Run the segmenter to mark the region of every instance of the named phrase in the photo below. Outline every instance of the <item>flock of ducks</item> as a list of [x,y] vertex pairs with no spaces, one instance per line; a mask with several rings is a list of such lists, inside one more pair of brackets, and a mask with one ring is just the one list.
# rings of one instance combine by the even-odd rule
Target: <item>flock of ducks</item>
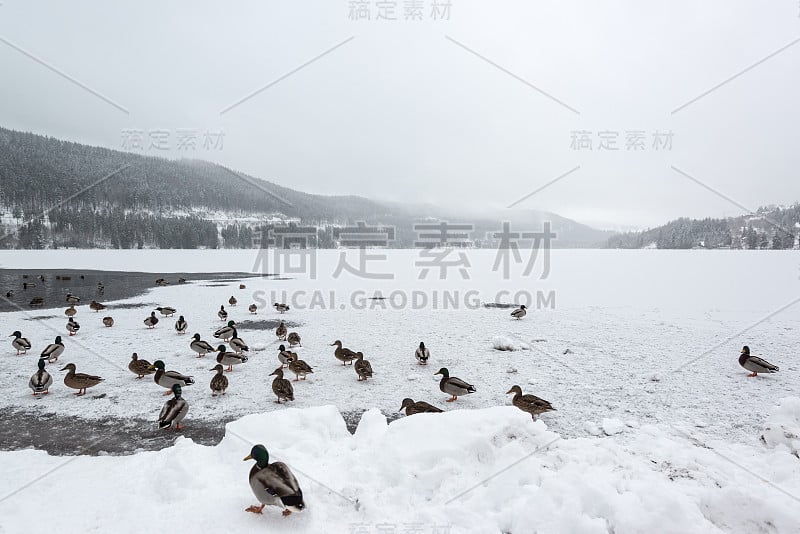
[[[256,460],[249,474],[250,487],[260,504],[251,506],[246,511],[260,514],[266,505],[282,507],[284,516],[305,509],[303,494],[295,477],[288,466],[281,462],[270,463],[267,449],[262,445],[255,445],[244,460]],[[239,336],[235,321],[229,320],[225,306],[221,305],[217,316],[227,323],[213,333],[214,338],[223,341],[215,347],[195,332],[188,346],[200,358],[216,353],[216,365],[209,370],[214,373],[209,385],[213,397],[225,395],[230,384],[226,373],[233,372],[233,367],[247,363],[248,344]],[[133,353],[127,369],[139,379],[153,374],[153,382],[166,390],[164,395],[173,395],[163,406],[158,416],[158,426],[163,429],[175,428],[178,432],[185,427],[182,423],[189,411],[189,403],[182,395],[182,388],[195,385],[194,377],[167,368],[162,359],[151,363]],[[275,330],[276,339],[285,343],[279,345],[277,358],[280,365],[268,376],[273,376],[272,389],[278,403],[294,401],[294,382],[302,382],[315,370],[290,349],[301,345],[301,336],[296,332],[290,332],[282,320]],[[60,335],[42,351],[37,364],[38,370],[30,377],[29,386],[35,396],[48,394],[54,378],[46,370],[47,364],[57,362],[65,348]],[[373,377],[373,368],[363,353],[344,347],[340,339],[329,345],[335,347],[333,356],[345,366],[351,365],[360,383]],[[512,405],[536,419],[537,415],[556,410],[550,402],[531,394],[524,394],[519,385],[514,385],[505,394],[513,394]],[[438,389],[450,396],[445,402],[455,402],[458,397],[475,393],[475,386],[451,374],[447,367],[442,367],[433,376],[441,376]],[[77,390],[76,396],[84,396],[87,390],[103,382],[103,377],[77,372],[75,364],[69,363],[60,369],[66,372],[63,383],[69,388]],[[744,345],[739,358],[740,365],[752,373],[747,377],[754,377],[761,373],[776,373],[779,368],[759,357],[751,355],[749,347]],[[404,398],[399,409],[409,416],[422,413],[439,413],[443,410],[427,402]],[[69,305],[65,312],[68,318],[66,329],[70,337],[76,335],[81,328],[75,318],[80,297],[67,293],[66,300]],[[173,307],[159,306],[143,322],[148,329],[154,329],[159,323],[156,311],[163,317],[173,317],[178,311]],[[19,330],[10,335],[16,355],[25,354],[33,347]],[[424,342],[420,342],[413,355],[419,365],[427,366],[432,355]],[[188,322],[181,314],[173,326],[180,336],[188,331]],[[510,314],[518,321],[526,316],[526,307],[522,305]],[[88,307],[97,313],[107,306],[93,300]],[[276,303],[272,306],[281,314],[290,310],[288,305]],[[103,317],[103,325],[113,327],[113,317]],[[284,368],[296,376],[293,381],[284,377]],[[227,305],[236,307],[237,299],[231,295]],[[257,314],[257,305],[251,304],[247,310]],[[166,280],[159,279],[156,285],[167,285]]]

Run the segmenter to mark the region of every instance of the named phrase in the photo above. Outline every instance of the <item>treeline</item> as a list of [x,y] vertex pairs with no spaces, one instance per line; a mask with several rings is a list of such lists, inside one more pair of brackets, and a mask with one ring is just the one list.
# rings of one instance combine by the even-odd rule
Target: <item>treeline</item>
[[658,227],[640,232],[631,232],[612,236],[607,243],[608,248],[641,248],[654,246],[661,249],[720,248],[754,249],[790,249],[796,247],[797,239],[800,229],[796,225],[800,220],[800,203],[787,208],[763,207],[752,215],[721,219],[717,218],[695,219],[681,218]]
[[194,216],[178,217],[165,217],[157,215],[125,212],[118,209],[97,211],[86,208],[81,210],[59,209],[52,210],[45,216],[28,221],[17,228],[4,228],[5,237],[0,244],[4,248],[41,249],[48,248],[115,248],[122,249],[145,248],[218,248],[220,244],[216,224]]

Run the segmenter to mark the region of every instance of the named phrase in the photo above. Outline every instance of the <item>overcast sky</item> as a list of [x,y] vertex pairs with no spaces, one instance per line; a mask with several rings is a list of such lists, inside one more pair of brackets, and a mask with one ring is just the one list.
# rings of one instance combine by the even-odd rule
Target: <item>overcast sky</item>
[[[800,7],[796,0],[752,1],[482,1],[453,0],[433,17],[434,0],[353,2],[348,0],[223,2],[107,2],[0,0],[0,126],[146,154],[209,159],[301,191],[325,194],[357,194],[374,198],[501,210],[561,176],[570,173],[520,203],[516,207],[547,210],[604,228],[655,226],[671,218],[735,215],[759,205],[800,201],[798,134],[800,123]],[[370,20],[352,20],[355,3],[367,6]],[[423,6],[417,21],[414,4]]]

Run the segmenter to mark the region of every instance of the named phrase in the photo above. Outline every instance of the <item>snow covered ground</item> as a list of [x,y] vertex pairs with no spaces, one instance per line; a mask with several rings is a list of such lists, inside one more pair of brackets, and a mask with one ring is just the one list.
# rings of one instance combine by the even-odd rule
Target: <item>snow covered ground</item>
[[[246,417],[230,424],[224,442],[209,449],[181,439],[174,448],[124,457],[55,458],[35,450],[0,453],[7,493],[68,460],[69,464],[45,478],[49,493],[64,495],[46,512],[62,519],[76,517],[74,531],[142,528],[141,507],[165,519],[174,505],[184,526],[231,525],[245,530],[277,525],[301,531],[380,532],[380,524],[393,524],[396,531],[434,532],[450,524],[453,532],[744,532],[800,532],[800,462],[797,458],[797,397],[800,393],[797,332],[800,315],[800,255],[795,251],[553,251],[546,279],[541,256],[531,277],[521,277],[522,265],[512,265],[508,279],[492,269],[495,251],[468,251],[469,268],[450,267],[444,280],[432,266],[424,279],[419,251],[370,251],[365,264],[370,274],[392,275],[389,279],[364,278],[346,270],[335,278],[340,251],[318,251],[312,256],[317,272],[289,272],[271,256],[260,258],[252,251],[0,251],[0,267],[97,269],[164,272],[280,272],[282,276],[229,282],[171,285],[127,301],[108,302],[109,311],[96,314],[82,304],[76,317],[83,327],[75,338],[66,338],[64,308],[13,312],[0,316],[7,331],[19,330],[34,343],[30,355],[17,357],[8,342],[0,384],[5,392],[0,405],[89,418],[155,417],[165,399],[151,379],[136,380],[126,367],[132,353],[196,377],[198,383],[183,390],[191,405],[185,435],[190,436],[192,422]],[[225,398],[210,397],[212,357],[195,359],[188,337],[175,334],[172,319],[163,319],[154,331],[141,323],[153,306],[172,305],[206,341],[221,324],[215,312],[223,303],[237,322],[283,318],[296,324],[304,345],[296,351],[315,369],[305,383],[295,383],[295,410],[273,403],[269,373],[277,367],[277,342],[272,330],[240,329],[251,348],[250,361],[229,373],[230,389]],[[243,457],[250,451],[248,442],[264,442],[276,457],[297,468],[309,500],[309,512],[297,517],[251,517],[239,512],[251,502]],[[33,399],[26,387],[40,350],[60,333],[68,346],[60,361],[107,379],[82,399],[69,394],[55,365],[50,368],[57,380],[46,399]],[[332,405],[343,411],[377,408],[386,414],[396,412],[404,396],[429,402],[451,412],[442,417],[415,416],[386,426],[378,412],[368,412],[355,437],[349,435]],[[550,401],[558,409],[535,423],[512,407],[506,391],[515,384]],[[375,378],[360,384],[353,370],[338,363],[329,344],[337,339],[365,354],[375,368]],[[100,474],[118,469],[127,489],[119,503],[88,503],[71,495],[71,473],[81,473],[87,495],[112,492],[112,478]],[[41,505],[34,486],[0,502],[0,529],[20,524],[30,507]],[[442,366],[476,386],[478,392],[448,405],[433,373]],[[782,368],[776,375],[748,379],[736,359],[742,344]],[[508,308],[481,305],[519,303],[529,297],[530,311],[522,322],[511,319]],[[265,307],[252,317],[246,310],[250,302],[266,305],[277,300],[293,306],[284,317]],[[532,457],[454,501],[446,501],[530,453]],[[417,366],[412,353],[421,340],[432,350],[429,367]],[[350,271],[359,266],[359,251],[346,251]],[[100,318],[112,314],[115,327],[104,328]],[[240,302],[235,308],[226,304],[231,294]],[[131,518],[123,525],[113,523],[114,517]]]
[[[228,425],[225,439],[216,447],[203,447],[183,438],[166,450],[119,457],[52,457],[34,449],[0,454],[5,489],[24,488],[0,503],[0,532],[26,532],[31,522],[50,525],[60,532],[98,532],[137,533],[159,527],[177,532],[232,532],[453,533],[676,533],[795,533],[800,529],[796,496],[800,491],[800,461],[783,450],[759,450],[749,446],[694,442],[693,438],[650,425],[642,426],[626,445],[612,438],[563,438],[510,406],[411,416],[388,425],[379,411],[367,411],[355,436],[350,435],[334,406],[253,414]],[[275,508],[260,516],[244,513],[244,508],[255,502],[246,480],[252,462],[243,462],[253,443],[267,443],[272,461],[286,461],[294,470],[305,495],[307,510],[284,519]]]

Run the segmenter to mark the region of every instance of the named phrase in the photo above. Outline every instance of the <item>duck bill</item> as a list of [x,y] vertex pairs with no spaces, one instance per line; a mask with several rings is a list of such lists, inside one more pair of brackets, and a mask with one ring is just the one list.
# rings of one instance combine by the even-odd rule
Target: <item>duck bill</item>
[[250,454],[246,456],[243,460],[244,461],[252,460],[252,454],[251,456]]
[[154,365],[150,365],[146,368],[149,370],[154,370],[155,368],[155,366]]
[[515,392],[514,391],[513,389],[508,391],[507,390],[506,394],[510,394]]
[[66,366],[62,368],[59,370],[62,371],[67,370],[67,366]]

